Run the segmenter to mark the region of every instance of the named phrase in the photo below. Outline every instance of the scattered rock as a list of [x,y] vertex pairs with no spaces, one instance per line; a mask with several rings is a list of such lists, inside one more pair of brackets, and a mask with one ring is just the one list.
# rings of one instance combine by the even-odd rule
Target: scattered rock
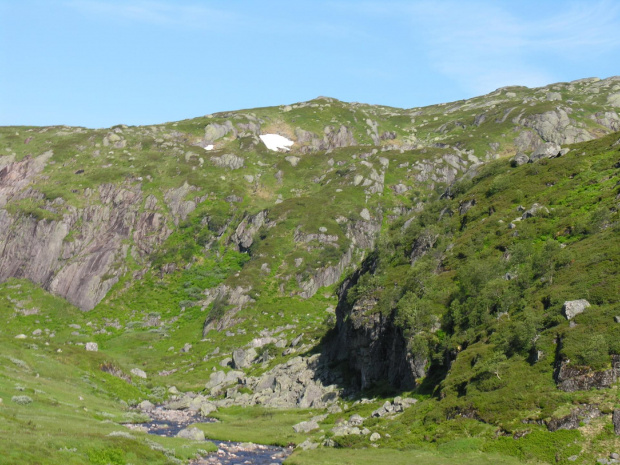
[[141,378],[146,379],[147,377],[146,373],[142,370],[138,368],[134,368],[129,372],[133,375]]
[[85,346],[86,351],[98,352],[98,344],[94,342],[87,342]]
[[564,302],[562,310],[566,318],[570,320],[579,314],[584,313],[585,309],[591,306],[589,302],[583,298],[579,300],[569,301]]
[[352,426],[361,426],[365,420],[366,419],[358,414],[355,414],[351,416],[348,422],[349,425]]
[[27,405],[33,402],[32,398],[28,396],[24,395],[19,395],[21,396],[13,396],[11,400],[12,402],[17,404],[20,405]]
[[534,162],[546,158],[554,158],[560,155],[561,149],[560,145],[552,142],[547,142],[539,147],[531,154],[529,162]]
[[28,337],[24,334],[19,334],[15,336],[15,339],[25,339]]
[[370,439],[371,442],[375,442],[381,439],[381,435],[379,433],[375,432],[371,434]]

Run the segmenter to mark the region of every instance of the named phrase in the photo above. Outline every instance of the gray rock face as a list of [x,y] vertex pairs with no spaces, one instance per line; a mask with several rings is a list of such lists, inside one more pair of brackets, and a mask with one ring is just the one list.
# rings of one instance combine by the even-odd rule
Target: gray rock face
[[579,390],[588,390],[594,387],[598,389],[611,387],[616,381],[620,373],[620,356],[616,355],[612,355],[612,368],[607,370],[595,371],[587,367],[577,367],[573,366],[566,360],[559,363],[556,369],[555,378],[558,388],[567,392],[573,392]]
[[570,430],[579,428],[582,423],[588,423],[593,419],[601,416],[601,413],[599,409],[590,405],[584,405],[570,412],[570,414],[560,418],[553,418],[547,422],[547,429],[552,432],[559,430]]
[[579,300],[569,301],[564,302],[562,310],[566,318],[569,320],[573,319],[577,315],[583,313],[585,309],[591,306],[589,302],[583,298]]
[[[66,207],[65,212],[56,220],[47,220],[25,215],[11,216],[5,209],[0,209],[0,242],[3,246],[3,252],[0,258],[0,282],[12,277],[27,278],[52,292],[65,298],[83,310],[90,310],[103,298],[125,270],[125,260],[129,249],[128,240],[133,239],[135,246],[134,255],[138,260],[143,259],[172,232],[166,227],[164,215],[147,208],[141,210],[143,200],[139,184],[128,182],[122,185],[102,184],[96,192],[89,189],[84,190],[85,208]],[[25,198],[42,198],[40,194],[27,188],[34,176],[41,172],[52,155],[51,151],[33,159],[27,158],[19,162],[6,163],[0,172],[0,208],[12,199]],[[65,240],[71,231],[72,241]],[[53,209],[54,205],[50,204],[45,207]]]
[[534,129],[543,140],[549,142],[553,142],[557,144],[569,144],[591,140],[595,137],[584,129],[576,127],[574,122],[570,119],[566,109],[560,108],[556,110],[530,116],[524,119],[520,122],[525,126]]
[[395,325],[391,315],[384,315],[379,312],[373,312],[376,301],[366,299],[350,304],[347,300],[348,290],[357,282],[361,275],[372,270],[374,266],[372,262],[367,262],[350,278],[344,281],[339,290],[339,301],[336,311],[337,320],[335,337],[325,350],[327,359],[333,362],[347,362],[352,372],[357,375],[353,383],[363,389],[381,381],[387,381],[397,389],[413,389],[416,379],[425,375],[426,360],[418,359],[411,354],[407,347],[407,340],[399,327]]
[[267,222],[268,211],[264,210],[254,215],[246,215],[240,223],[230,238],[230,242],[236,244],[240,251],[245,251],[252,245],[255,235]]

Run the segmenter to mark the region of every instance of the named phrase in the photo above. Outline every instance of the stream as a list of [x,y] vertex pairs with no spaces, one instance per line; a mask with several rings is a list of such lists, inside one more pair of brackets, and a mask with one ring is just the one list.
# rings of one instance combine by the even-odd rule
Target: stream
[[[204,457],[190,461],[190,465],[239,465],[243,464],[262,465],[269,465],[282,464],[285,458],[292,453],[292,449],[273,446],[268,446],[250,443],[244,443],[206,439],[217,446],[218,450]],[[217,420],[202,417],[196,412],[176,410],[167,410],[161,407],[157,407],[146,413],[150,415],[152,421],[134,425],[125,424],[131,429],[138,429],[154,435],[173,437],[182,430],[190,425],[198,423],[210,423]]]

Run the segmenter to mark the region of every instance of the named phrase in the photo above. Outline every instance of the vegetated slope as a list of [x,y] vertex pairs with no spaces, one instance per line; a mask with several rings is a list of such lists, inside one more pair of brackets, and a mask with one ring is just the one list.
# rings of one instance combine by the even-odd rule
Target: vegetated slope
[[[386,380],[394,386],[432,394],[435,399],[421,403],[390,426],[401,433],[389,443],[402,444],[404,427],[409,441],[445,442],[478,429],[479,438],[506,437],[479,447],[498,451],[503,449],[520,457],[562,462],[577,454],[593,460],[618,446],[610,414],[618,407],[617,387],[620,327],[620,132],[595,141],[577,144],[564,156],[515,167],[507,160],[492,161],[472,177],[457,182],[444,193],[428,201],[420,213],[391,224],[362,270],[344,283],[338,310],[338,324],[332,339],[332,358],[346,361],[364,387]],[[584,299],[591,305],[573,317],[569,302]],[[547,432],[559,430],[571,430],[557,445]],[[396,371],[396,362],[407,363],[409,378]],[[549,454],[535,449],[542,442]]]
[[[85,310],[88,323],[61,343],[78,347],[92,340],[125,374],[139,365],[153,385],[176,385],[183,390],[204,390],[223,404],[326,407],[353,381],[353,387],[370,387],[385,378],[400,389],[415,388],[445,396],[440,408],[454,402],[451,416],[469,412],[494,423],[484,408],[466,404],[479,380],[466,369],[458,380],[453,374],[479,343],[481,360],[491,353],[502,367],[530,355],[529,345],[500,352],[496,342],[483,345],[485,329],[497,336],[494,325],[507,326],[506,337],[527,339],[534,327],[537,351],[550,369],[556,357],[545,322],[524,318],[522,328],[511,329],[520,318],[494,319],[502,310],[492,298],[531,305],[538,299],[546,312],[557,311],[558,302],[519,288],[528,275],[519,269],[545,267],[540,242],[528,240],[528,231],[543,220],[525,219],[514,229],[483,240],[501,209],[505,222],[524,212],[508,212],[514,174],[574,161],[575,148],[562,158],[552,159],[571,143],[595,139],[620,128],[618,113],[619,78],[561,83],[538,89],[506,88],[475,99],[409,110],[342,102],[325,97],[299,104],[226,113],[148,127],[117,126],[110,129],[9,127],[0,130],[0,280],[24,277]],[[509,252],[516,230],[533,249],[513,252],[521,261],[508,271],[516,280],[493,279],[496,288],[485,288],[507,262],[486,259],[503,236]],[[290,153],[269,151],[258,136],[276,133],[294,140]],[[338,307],[338,344],[321,356],[311,354],[335,322],[334,308]],[[552,224],[557,224],[554,207],[519,178],[523,206],[538,201],[549,209]],[[46,332],[35,334],[37,316],[23,315],[20,330],[36,343],[53,342]],[[375,330],[351,334],[344,317],[351,309],[359,330],[367,327],[365,313],[376,315]],[[336,351],[351,360],[351,380],[329,367]],[[575,342],[565,335],[559,353],[574,361]],[[543,179],[563,185],[549,171],[524,176],[525,180]],[[538,162],[512,169],[506,159],[518,154],[516,165],[530,157]],[[393,345],[363,347],[374,334]],[[546,251],[560,264],[571,248]],[[340,300],[334,290],[348,274],[342,288],[350,297]],[[496,212],[482,223],[483,205]],[[586,188],[575,171],[571,186]],[[484,378],[507,379],[501,369]],[[462,280],[470,275],[480,290]],[[564,205],[574,218],[583,214]],[[7,318],[19,310],[6,306]],[[578,158],[584,170],[589,157]],[[433,407],[437,420],[446,418]],[[479,254],[480,267],[470,261]],[[602,303],[584,295],[594,306]],[[269,384],[276,377],[286,382]]]

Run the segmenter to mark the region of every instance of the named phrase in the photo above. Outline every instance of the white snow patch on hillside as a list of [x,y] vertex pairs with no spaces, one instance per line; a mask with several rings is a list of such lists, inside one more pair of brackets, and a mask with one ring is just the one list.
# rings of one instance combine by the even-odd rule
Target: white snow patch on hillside
[[214,149],[214,145],[212,144],[207,145],[205,148],[204,146],[205,150],[210,151]]
[[280,135],[276,134],[265,134],[259,136],[268,149],[275,151],[283,150],[286,151],[290,150],[290,148],[294,143],[294,142]]

